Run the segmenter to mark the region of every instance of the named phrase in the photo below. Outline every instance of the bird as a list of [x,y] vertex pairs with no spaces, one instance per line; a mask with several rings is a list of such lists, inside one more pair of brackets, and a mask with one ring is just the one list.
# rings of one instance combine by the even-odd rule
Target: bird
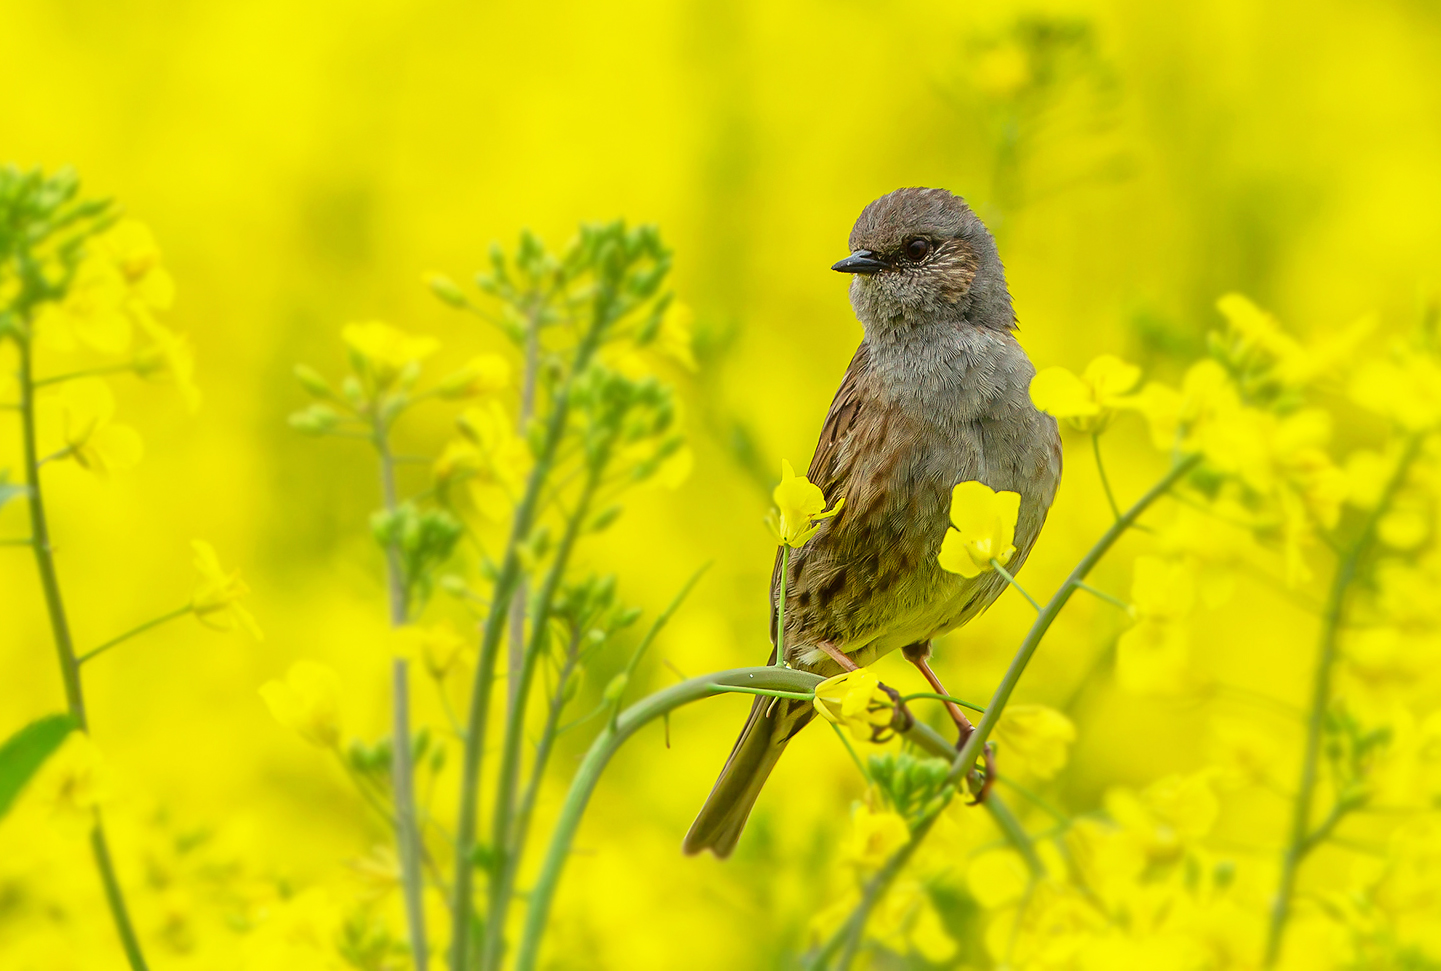
[[[1028,388],[1036,370],[1015,337],[1017,322],[994,237],[962,198],[945,189],[909,187],[890,192],[865,206],[849,235],[849,254],[831,267],[850,276],[849,298],[864,333],[825,418],[806,477],[821,489],[829,506],[844,498],[840,513],[823,521],[808,543],[791,551],[786,579],[783,645],[788,665],[828,677],[864,666],[899,648],[937,693],[948,694],[928,664],[931,641],[975,618],[1000,596],[1008,581],[991,570],[969,579],[944,571],[936,560],[948,525],[952,487],[970,479],[1020,496],[1010,573],[1020,570],[1040,533],[1061,479],[1061,446],[1056,420],[1033,406]],[[709,850],[722,859],[732,854],[762,787],[788,743],[815,714],[811,702],[758,696],[719,777],[683,842],[687,855]],[[775,664],[776,622],[783,559],[778,551],[770,585],[771,663]],[[964,738],[971,727],[958,707],[947,705]]]

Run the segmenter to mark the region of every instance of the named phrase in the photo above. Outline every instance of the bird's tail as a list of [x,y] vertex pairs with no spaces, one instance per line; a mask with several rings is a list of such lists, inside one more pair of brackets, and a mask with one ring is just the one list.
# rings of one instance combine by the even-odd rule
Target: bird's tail
[[718,858],[727,858],[734,849],[760,791],[788,742],[813,716],[814,710],[810,702],[757,695],[748,718],[710,794],[685,838],[683,849],[688,856],[709,848]]

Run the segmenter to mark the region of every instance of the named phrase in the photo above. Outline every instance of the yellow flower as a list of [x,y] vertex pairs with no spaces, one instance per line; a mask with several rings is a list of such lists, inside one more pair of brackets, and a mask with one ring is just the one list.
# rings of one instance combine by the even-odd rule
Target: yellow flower
[[210,544],[198,540],[191,542],[195,555],[194,564],[199,576],[192,595],[191,607],[198,620],[213,629],[226,632],[241,628],[258,640],[264,638],[253,617],[238,601],[250,592],[237,570],[226,572],[220,565],[216,552]]
[[137,353],[133,365],[134,372],[145,380],[170,382],[176,386],[191,413],[198,411],[201,398],[200,393],[194,382],[194,353],[189,339],[157,324],[148,324],[145,328],[152,342]]
[[1187,849],[1208,835],[1219,814],[1219,803],[1212,786],[1212,772],[1208,770],[1192,775],[1173,775],[1162,778],[1139,794],[1124,788],[1109,789],[1103,800],[1107,813],[1115,822],[1141,839],[1146,855],[1154,862],[1173,862]]
[[1104,429],[1115,409],[1127,403],[1126,395],[1140,378],[1140,369],[1112,355],[1101,355],[1093,360],[1079,377],[1063,367],[1048,367],[1036,374],[1030,385],[1030,395],[1035,406],[1082,432],[1098,432]]
[[1189,630],[1184,621],[1194,606],[1195,586],[1191,569],[1183,561],[1170,561],[1151,556],[1139,556],[1135,562],[1132,595],[1133,610],[1138,619],[1134,626],[1122,634],[1117,643],[1116,676],[1122,689],[1139,694],[1165,694],[1178,692],[1183,688],[1189,660]]
[[851,834],[841,849],[843,859],[866,870],[876,870],[885,864],[895,852],[910,841],[910,831],[903,817],[896,812],[888,810],[877,812],[864,803],[857,803],[853,809]]
[[383,390],[391,386],[407,370],[418,367],[420,363],[438,349],[439,343],[432,337],[411,335],[379,320],[347,324],[342,330],[342,338],[373,381],[377,390]]
[[513,422],[498,401],[491,399],[479,406],[467,408],[456,421],[461,437],[448,443],[432,470],[438,492],[446,498],[454,485],[464,484],[475,507],[487,518],[497,522],[509,516],[514,498],[519,492],[529,472],[531,457],[525,441],[516,433]]
[[1184,377],[1180,391],[1155,382],[1148,383],[1138,394],[1126,400],[1126,405],[1142,413],[1148,423],[1155,447],[1168,450],[1176,446],[1184,451],[1196,451],[1195,431],[1214,418],[1216,414],[1240,407],[1238,392],[1223,366],[1211,359],[1204,359],[1191,366]]
[[161,254],[149,228],[136,220],[123,220],[95,240],[95,251],[122,273],[133,306],[147,310],[169,310],[174,298],[174,281],[162,264]]
[[36,331],[41,340],[52,349],[63,352],[73,351],[78,343],[105,354],[119,355],[129,347],[133,330],[132,320],[125,310],[127,292],[123,274],[107,260],[91,254],[79,264],[62,301],[44,304],[36,316]]
[[674,300],[669,306],[662,318],[656,341],[657,350],[694,372],[698,368],[693,349],[694,313],[688,306]]
[[457,633],[447,620],[429,626],[409,625],[399,628],[396,632],[398,653],[421,662],[431,676],[437,680],[442,680],[462,658],[469,645],[469,641]]
[[970,579],[992,569],[991,559],[1005,566],[1014,554],[1014,529],[1019,511],[1020,495],[1015,492],[996,492],[979,481],[966,481],[953,486],[949,520],[955,528],[947,530],[938,557],[941,568]]
[[284,681],[272,680],[260,687],[260,693],[277,722],[301,735],[304,739],[322,748],[332,749],[338,746],[340,738],[339,704],[340,692],[339,678],[332,669],[313,661],[301,660],[291,666]]
[[816,686],[813,703],[816,711],[833,724],[847,726],[857,740],[878,740],[890,726],[894,712],[894,705],[891,698],[881,686],[878,677],[866,668],[826,679]]
[[1076,727],[1064,714],[1048,706],[1037,704],[1018,704],[1005,708],[996,727],[996,737],[1007,774],[1027,775],[1044,780],[1052,779],[1066,764],[1070,746],[1076,739]]
[[1432,357],[1404,345],[1398,345],[1387,358],[1372,359],[1361,366],[1354,375],[1349,388],[1351,399],[1364,408],[1391,419],[1408,431],[1424,431],[1441,423],[1441,365]]
[[846,499],[841,498],[827,511],[825,504],[825,498],[820,488],[811,483],[805,476],[797,476],[789,462],[783,459],[781,481],[773,491],[773,499],[779,511],[779,524],[776,530],[780,542],[793,548],[801,547],[818,531],[820,522],[835,516],[842,510]]
[[114,396],[108,384],[99,378],[85,378],[66,382],[61,388],[57,397],[61,412],[61,435],[64,445],[64,457],[72,458],[82,467],[99,475],[129,469],[137,465],[143,453],[143,443],[138,432],[126,425],[112,423],[115,407]]
[[37,317],[37,330],[46,344],[60,351],[72,351],[78,342],[104,354],[121,354],[130,346],[135,322],[150,323],[150,311],[168,309],[173,300],[174,282],[161,264],[160,253],[149,230],[137,221],[125,220],[90,241],[90,251],[78,268],[62,301],[44,305]]
[[949,935],[923,884],[916,880],[900,880],[881,899],[867,928],[868,936],[887,949],[899,954],[915,951],[930,964],[947,964],[956,953],[957,944]]
[[1375,328],[1377,322],[1373,316],[1362,317],[1340,333],[1321,338],[1305,345],[1284,330],[1274,316],[1258,307],[1242,294],[1228,293],[1217,300],[1217,309],[1227,318],[1228,332],[1238,353],[1259,355],[1269,364],[1267,375],[1286,387],[1302,387],[1350,362],[1357,350]]
[[496,354],[482,354],[471,359],[466,366],[440,383],[437,389],[440,396],[447,399],[462,399],[491,394],[502,390],[509,384],[511,368],[506,359]]

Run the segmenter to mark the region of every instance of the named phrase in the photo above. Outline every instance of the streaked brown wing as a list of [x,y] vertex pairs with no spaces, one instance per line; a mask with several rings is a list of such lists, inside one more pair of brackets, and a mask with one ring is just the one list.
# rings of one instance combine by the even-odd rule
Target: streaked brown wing
[[[821,488],[828,505],[842,496],[849,469],[842,466],[843,444],[856,426],[863,412],[864,397],[861,391],[862,380],[869,368],[869,347],[863,342],[858,348],[844,375],[823,424],[814,455],[808,469],[807,478]],[[782,551],[778,549],[773,567],[769,600],[771,607],[769,626],[773,645],[776,638],[776,599],[779,592]],[[803,549],[792,552],[793,571],[797,558],[806,555]]]

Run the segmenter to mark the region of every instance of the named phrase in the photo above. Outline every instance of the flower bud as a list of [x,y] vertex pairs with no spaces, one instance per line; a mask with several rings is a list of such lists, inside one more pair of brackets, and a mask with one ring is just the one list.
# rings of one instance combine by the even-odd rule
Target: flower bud
[[603,696],[603,701],[608,704],[617,704],[628,687],[629,677],[628,672],[621,672],[611,679],[604,689]]
[[436,272],[427,275],[426,282],[433,294],[450,306],[457,308],[464,308],[468,302],[464,294],[453,280],[444,274]]
[[317,436],[327,434],[337,426],[341,416],[331,408],[322,404],[313,404],[305,409],[291,414],[288,420],[290,426],[303,433]]
[[335,394],[323,377],[315,369],[303,364],[296,364],[293,374],[306,391],[317,398],[326,399],[335,399]]

